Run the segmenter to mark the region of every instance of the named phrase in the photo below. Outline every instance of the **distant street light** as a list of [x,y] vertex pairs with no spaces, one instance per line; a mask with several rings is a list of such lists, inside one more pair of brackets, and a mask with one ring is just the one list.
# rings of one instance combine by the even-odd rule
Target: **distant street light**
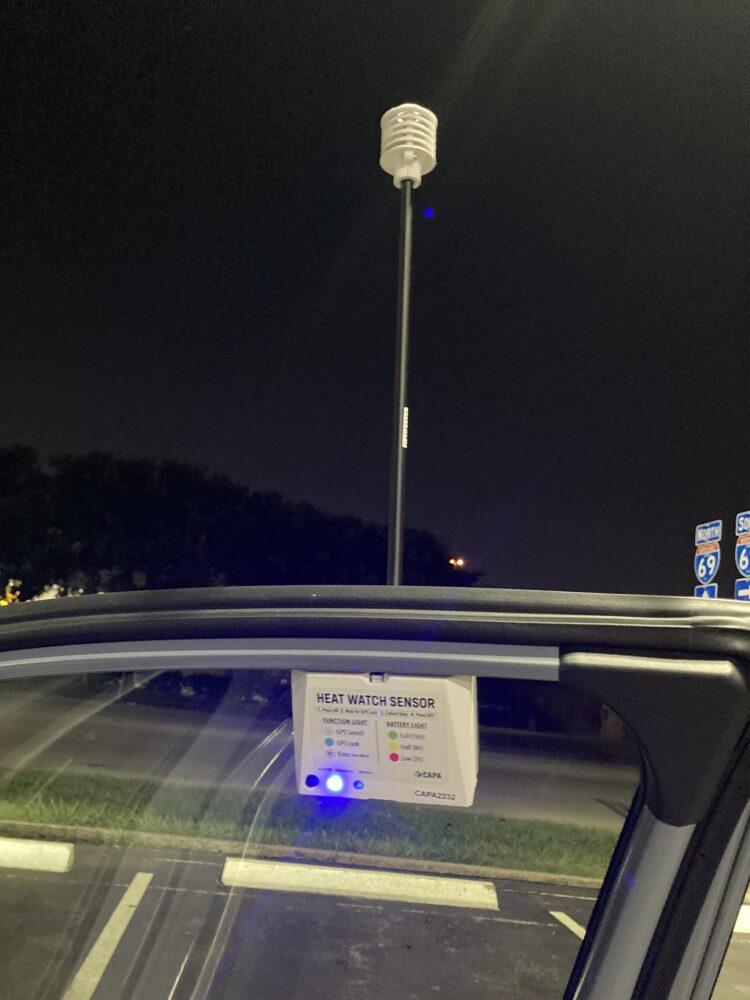
[[9,579],[4,589],[0,594],[0,606],[7,606],[15,603],[20,600],[20,589],[23,581],[15,579]]
[[454,557],[449,560],[450,565],[456,568],[463,568],[465,565],[465,561],[463,557]]
[[388,541],[388,584],[399,585],[402,581],[405,465],[408,442],[408,405],[407,394],[409,315],[412,242],[412,189],[420,186],[422,176],[432,171],[436,164],[436,143],[437,117],[429,110],[414,104],[403,104],[389,110],[381,118],[381,149],[380,164],[384,171],[393,176],[393,183],[401,192],[396,349],[395,358],[392,449]]

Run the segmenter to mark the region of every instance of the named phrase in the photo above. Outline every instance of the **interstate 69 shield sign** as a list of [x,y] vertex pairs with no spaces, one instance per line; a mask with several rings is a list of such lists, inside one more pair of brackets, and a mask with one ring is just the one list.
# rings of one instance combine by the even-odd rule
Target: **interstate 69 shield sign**
[[741,535],[737,538],[735,552],[735,560],[738,571],[745,577],[750,577],[750,533]]
[[[745,511],[737,514],[735,520],[735,532],[736,536],[735,559],[736,566],[740,574],[746,578],[750,577],[750,511]],[[735,587],[735,598],[746,601],[750,599],[747,595],[747,588],[742,586],[742,581],[737,580]]]
[[695,574],[700,584],[706,585],[712,582],[715,578],[718,572],[720,561],[720,547],[718,542],[708,542],[697,546],[695,554],[694,563]]

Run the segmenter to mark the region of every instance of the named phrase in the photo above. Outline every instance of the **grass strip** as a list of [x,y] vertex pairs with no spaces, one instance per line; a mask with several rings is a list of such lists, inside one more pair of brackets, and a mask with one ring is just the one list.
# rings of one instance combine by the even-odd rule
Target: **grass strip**
[[603,876],[615,846],[616,834],[609,831],[552,822],[518,820],[450,808],[375,801],[325,799],[279,792],[271,788],[255,790],[165,783],[152,780],[62,773],[51,780],[49,773],[26,771],[13,774],[0,772],[0,820],[115,829],[234,840],[360,853],[596,877]]

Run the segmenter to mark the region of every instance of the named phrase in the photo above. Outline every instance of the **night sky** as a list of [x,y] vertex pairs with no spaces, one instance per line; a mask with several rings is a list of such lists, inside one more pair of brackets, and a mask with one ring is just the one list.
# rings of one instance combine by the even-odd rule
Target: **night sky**
[[[437,532],[496,586],[691,594],[694,524],[722,516],[729,544],[735,512],[750,508],[748,421],[750,6],[737,0],[299,0],[16,2],[6,5],[2,35],[11,66],[5,93],[1,323],[2,334],[0,446],[22,443],[49,454],[100,449],[129,455],[188,460],[229,474],[252,487],[381,522],[387,518],[399,194],[379,167],[379,116],[404,100],[425,104],[439,116],[437,168],[416,192],[407,523]],[[725,545],[721,595],[730,596],[732,551]]]

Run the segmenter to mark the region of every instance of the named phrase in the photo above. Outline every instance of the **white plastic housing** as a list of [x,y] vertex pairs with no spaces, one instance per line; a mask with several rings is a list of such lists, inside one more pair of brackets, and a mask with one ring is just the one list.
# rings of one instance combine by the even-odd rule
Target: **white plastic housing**
[[380,164],[383,170],[393,176],[394,186],[399,187],[404,179],[412,179],[415,188],[420,186],[422,176],[432,171],[436,164],[436,144],[437,116],[427,109],[414,104],[402,104],[387,111],[381,118],[381,149]]
[[295,757],[298,793],[305,795],[359,799],[380,799],[426,805],[470,806],[473,801],[479,765],[475,676],[436,677],[330,673],[311,673],[293,670],[292,681]]

